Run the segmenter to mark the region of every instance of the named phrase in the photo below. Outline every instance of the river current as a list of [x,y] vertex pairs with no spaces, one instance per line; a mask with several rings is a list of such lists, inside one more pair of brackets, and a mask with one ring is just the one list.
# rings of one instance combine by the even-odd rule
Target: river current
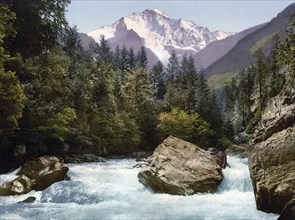
[[[197,194],[190,196],[179,196],[163,194],[156,194],[147,189],[137,181],[137,175],[141,168],[132,168],[136,164],[135,160],[128,159],[120,160],[110,160],[104,163],[70,164],[69,176],[71,177],[71,181],[64,181],[53,184],[43,192],[32,191],[25,195],[16,196],[0,197],[0,219],[79,219],[120,220],[131,220],[135,219],[158,220],[170,219],[185,220],[239,220],[273,220],[277,219],[278,215],[261,212],[256,210],[255,201],[248,170],[247,163],[247,159],[241,159],[233,157],[228,157],[228,162],[231,167],[223,170],[224,178],[216,193],[212,194]],[[0,175],[0,183],[14,179],[16,171],[6,175]],[[16,203],[25,199],[31,195],[37,198],[33,204]]]

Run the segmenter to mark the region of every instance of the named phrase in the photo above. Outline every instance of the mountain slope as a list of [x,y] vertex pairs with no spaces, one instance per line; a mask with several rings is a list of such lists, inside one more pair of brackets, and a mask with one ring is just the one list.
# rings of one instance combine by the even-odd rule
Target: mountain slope
[[94,31],[88,33],[88,35],[92,37],[97,41],[98,41],[101,35],[105,35],[106,39],[113,45],[118,44],[127,44],[129,40],[128,38],[128,34],[130,30],[134,31],[142,40],[142,45],[146,47],[164,63],[166,64],[172,50],[176,50],[178,54],[188,53],[189,54],[195,53],[203,48],[213,41],[227,37],[233,34],[233,33],[219,31],[211,32],[207,28],[198,26],[192,22],[190,22],[180,19],[176,20],[169,17],[158,9],[152,10],[148,10],[138,13],[134,13],[128,16],[122,18],[118,21],[109,26],[104,26]]
[[195,62],[196,66],[200,68],[201,67],[205,69],[206,68],[213,63],[219,59],[232,49],[238,41],[245,37],[247,35],[259,29],[265,25],[266,24],[260,24],[262,25],[255,26],[242,31],[234,35],[228,37],[224,39],[215,41],[206,46],[206,47],[195,54],[194,57]]
[[243,38],[225,55],[212,64],[206,69],[205,73],[207,77],[217,74],[222,74],[237,71],[247,66],[255,63],[255,52],[261,47],[266,54],[270,52],[272,37],[275,33],[282,34],[284,29],[288,22],[288,15],[295,12],[295,4],[292,4],[289,6],[269,22],[257,30],[247,35]]

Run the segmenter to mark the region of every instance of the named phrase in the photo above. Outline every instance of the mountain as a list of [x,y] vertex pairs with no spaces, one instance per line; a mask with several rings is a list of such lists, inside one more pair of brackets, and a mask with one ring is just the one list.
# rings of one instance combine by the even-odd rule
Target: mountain
[[182,19],[174,19],[169,17],[164,13],[158,9],[152,10],[147,9],[142,12],[138,13],[137,12],[125,17],[123,17],[118,21],[108,26],[104,26],[98,29],[88,33],[88,35],[93,37],[97,42],[102,34],[113,46],[117,44],[122,45],[128,45],[132,46],[133,39],[135,40],[135,44],[144,46],[148,49],[150,54],[152,54],[161,61],[166,64],[170,56],[170,52],[174,50],[180,55],[185,53],[192,54],[199,51],[205,47],[210,43],[217,40],[223,39],[234,34],[234,33],[219,31],[210,32],[208,28],[199,26],[192,22],[186,21]]
[[194,58],[196,66],[200,68],[201,67],[205,69],[206,68],[213,63],[219,59],[223,56],[233,48],[237,42],[249,34],[252,33],[257,30],[264,26],[266,24],[262,24],[247,29],[240,32],[234,35],[228,37],[224,39],[215,41],[211,43],[201,50],[194,55]]
[[[243,68],[255,63],[256,59],[255,54],[260,47],[265,54],[269,54],[271,48],[272,42],[272,38],[276,33],[282,36],[285,28],[288,23],[288,16],[295,13],[295,4],[291,4],[274,18],[269,22],[261,26],[254,31],[248,34],[238,41],[233,48],[229,50],[226,54],[206,68],[205,73],[207,77],[225,74],[235,73]],[[210,50],[214,51],[214,48]]]

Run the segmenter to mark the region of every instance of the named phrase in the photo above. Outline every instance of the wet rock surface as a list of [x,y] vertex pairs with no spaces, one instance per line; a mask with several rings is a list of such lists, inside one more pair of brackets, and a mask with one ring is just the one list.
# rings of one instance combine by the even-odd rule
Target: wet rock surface
[[[182,195],[193,194],[199,192],[215,192],[218,186],[223,179],[221,171],[224,162],[220,160],[220,156],[217,156],[218,152],[211,153],[213,152],[206,151],[195,145],[177,138],[170,136],[161,143],[154,151],[153,155],[148,158],[146,167],[141,170],[138,175],[139,182],[155,191],[155,192]],[[225,158],[223,154],[221,158]]]
[[27,193],[32,190],[40,191],[45,189],[55,182],[61,181],[67,179],[67,173],[69,169],[67,165],[59,160],[58,158],[51,156],[43,156],[45,157],[40,157],[30,161],[26,162],[22,167],[16,174],[20,176],[9,182],[5,183],[0,186],[0,195],[4,195],[6,196],[10,195],[23,194]]

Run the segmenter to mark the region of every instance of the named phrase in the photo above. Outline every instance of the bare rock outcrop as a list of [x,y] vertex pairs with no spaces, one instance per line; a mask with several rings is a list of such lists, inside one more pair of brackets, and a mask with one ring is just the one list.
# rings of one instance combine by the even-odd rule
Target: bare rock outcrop
[[277,96],[270,100],[262,116],[262,119],[256,131],[253,136],[252,141],[251,153],[249,159],[249,166],[250,174],[253,185],[257,208],[263,211],[277,213],[281,213],[287,202],[295,196],[295,91],[290,91],[278,96]]
[[154,151],[153,155],[148,158],[148,164],[139,172],[138,177],[139,181],[144,185],[150,188],[157,193],[164,193],[180,195],[187,195],[199,192],[215,192],[223,178],[221,170],[225,162],[223,161],[225,155],[206,151],[195,145],[177,138],[170,136],[161,143]]

